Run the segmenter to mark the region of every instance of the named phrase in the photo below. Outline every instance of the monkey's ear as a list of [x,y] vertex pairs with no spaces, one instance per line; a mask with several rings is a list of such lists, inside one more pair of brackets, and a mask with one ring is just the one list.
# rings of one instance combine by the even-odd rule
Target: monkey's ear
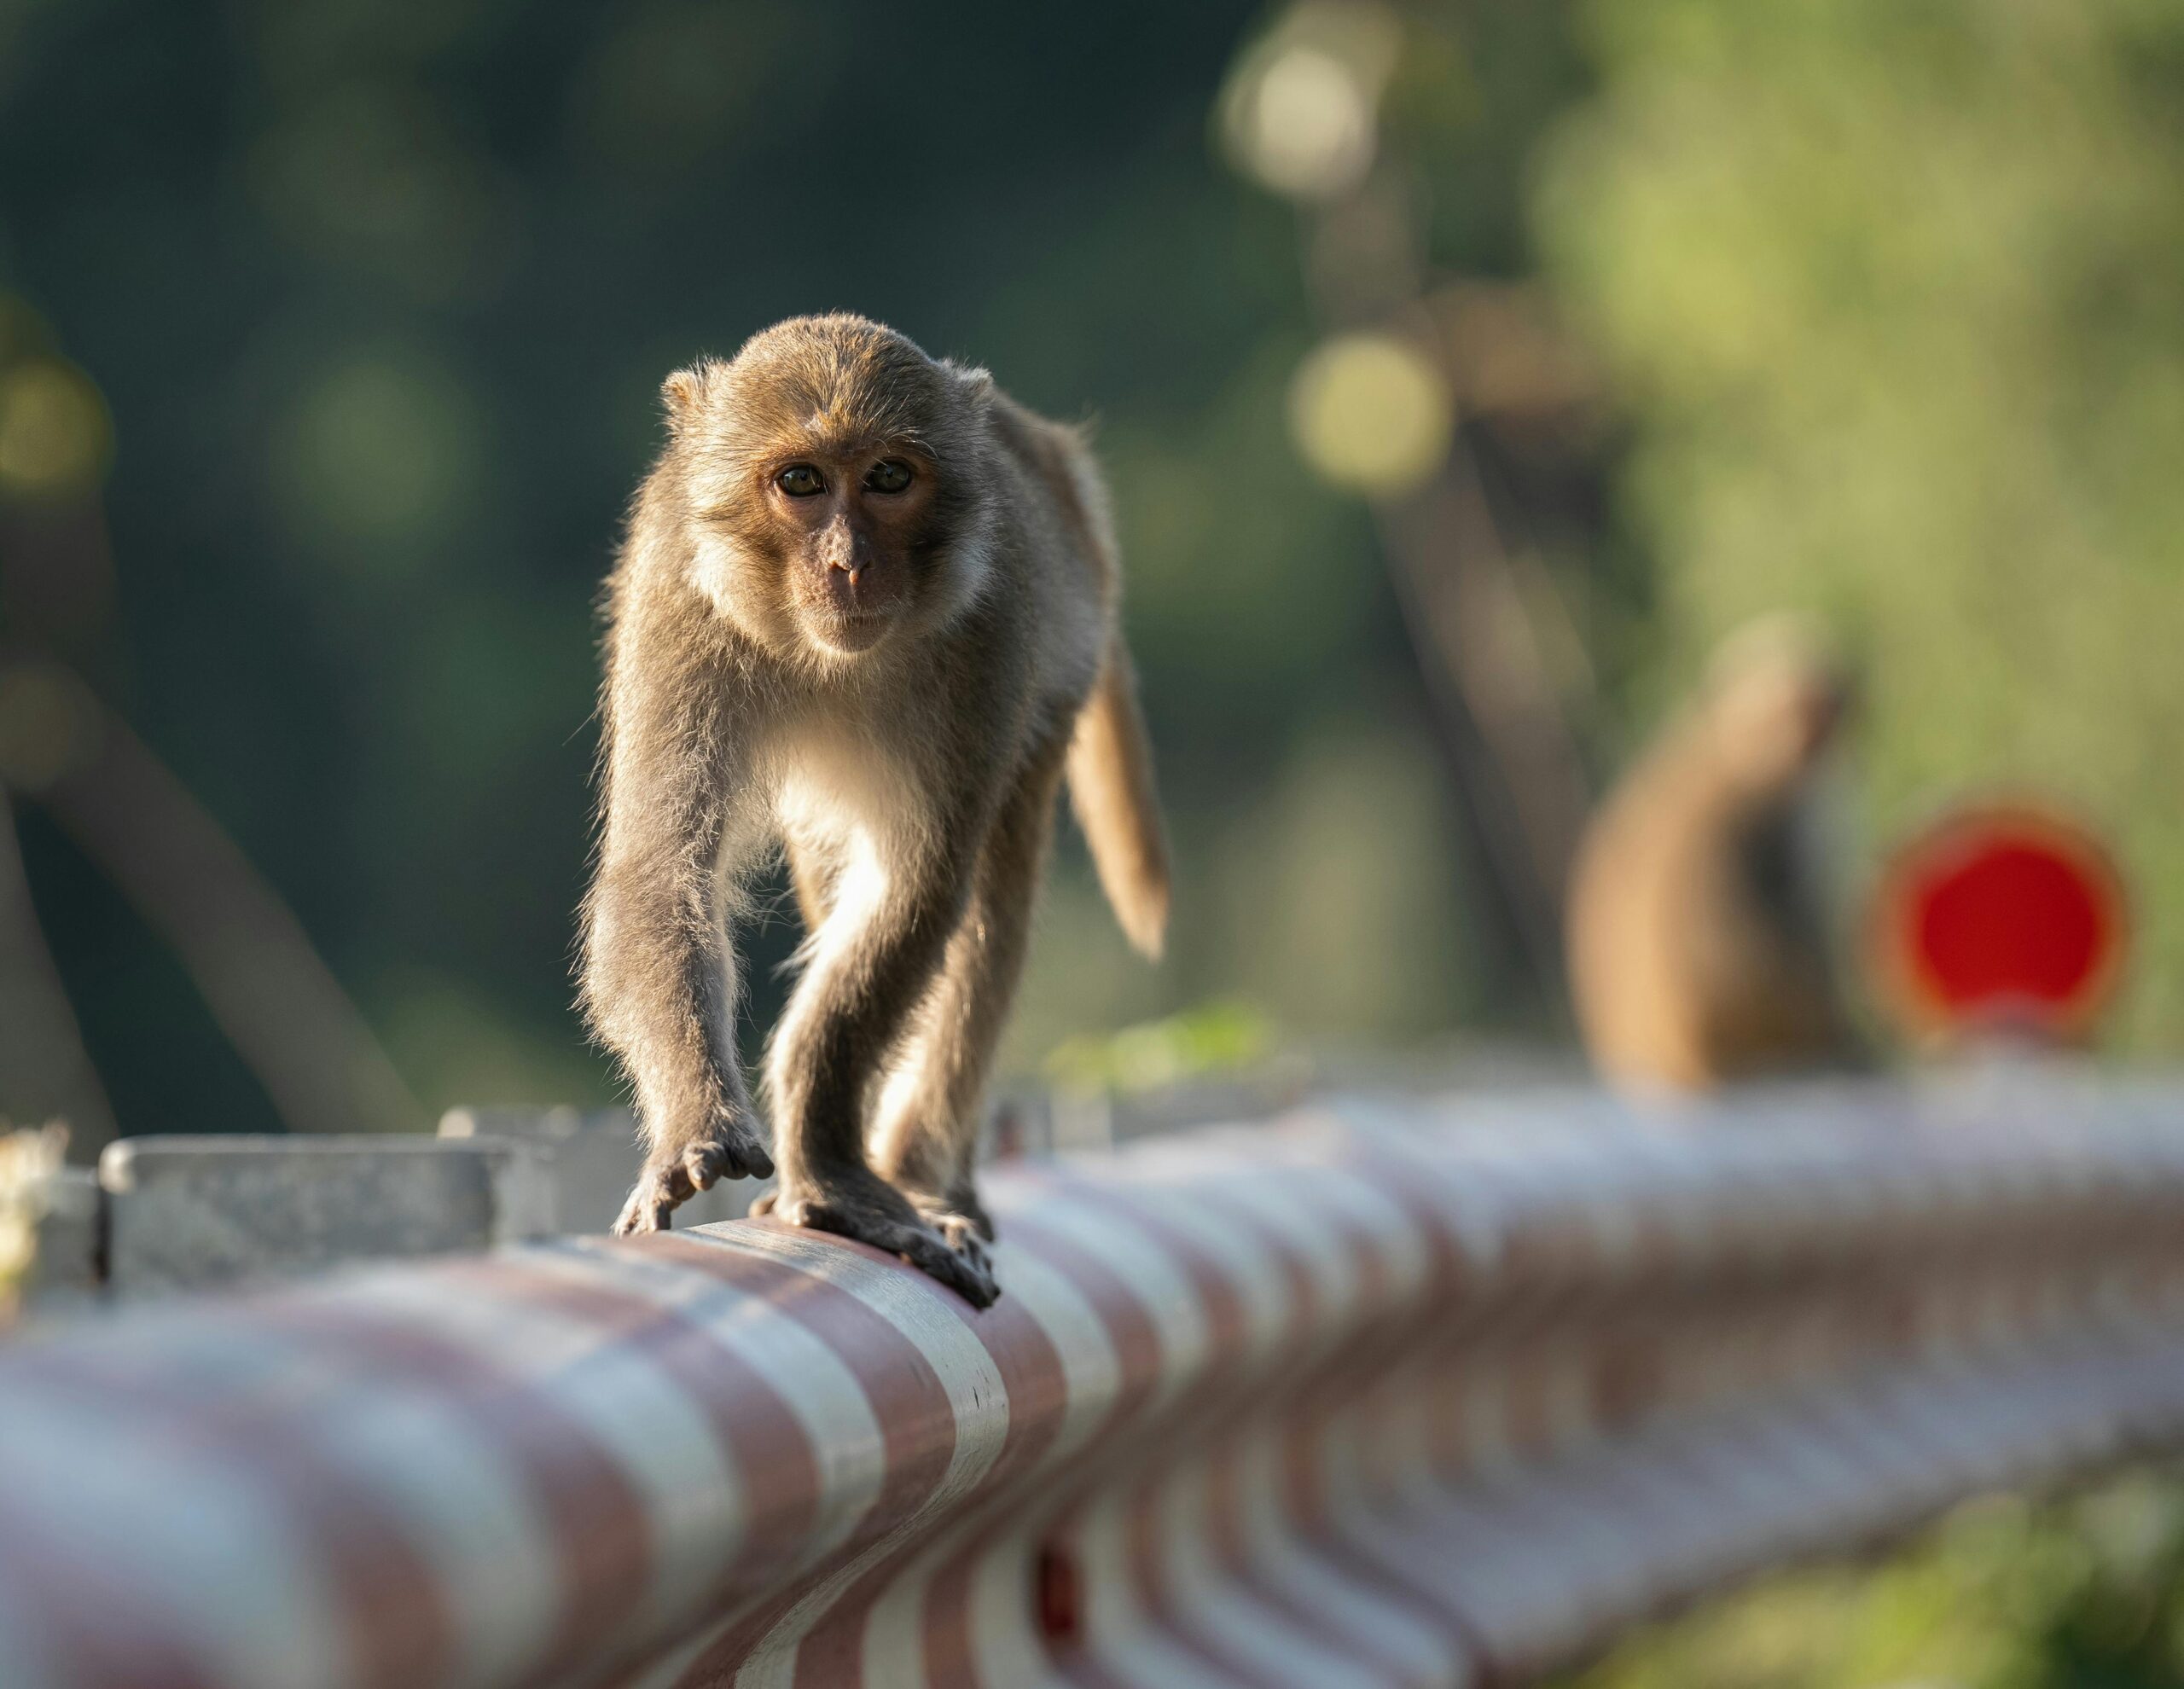
[[958,364],[950,360],[943,365],[955,379],[965,398],[975,407],[983,408],[990,400],[995,389],[995,383],[990,372],[985,369]]
[[695,415],[704,396],[706,383],[706,367],[702,364],[672,373],[663,384],[661,393],[670,433],[680,435],[688,421]]

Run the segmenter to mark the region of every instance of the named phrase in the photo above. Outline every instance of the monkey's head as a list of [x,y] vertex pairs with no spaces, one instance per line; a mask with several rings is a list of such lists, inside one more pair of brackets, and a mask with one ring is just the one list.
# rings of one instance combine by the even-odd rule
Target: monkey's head
[[1836,740],[1855,700],[1855,683],[1847,668],[1822,635],[1802,622],[1788,618],[1769,618],[1748,625],[1726,640],[1712,660],[1705,707],[1718,754],[1739,785],[1757,794],[1786,793],[1812,771]]
[[945,624],[974,599],[987,575],[986,531],[992,481],[990,377],[929,357],[903,336],[860,316],[839,315],[792,319],[754,336],[731,361],[708,360],[670,377],[664,390],[672,437],[669,457],[682,467],[699,586],[741,630],[782,658],[843,663]]

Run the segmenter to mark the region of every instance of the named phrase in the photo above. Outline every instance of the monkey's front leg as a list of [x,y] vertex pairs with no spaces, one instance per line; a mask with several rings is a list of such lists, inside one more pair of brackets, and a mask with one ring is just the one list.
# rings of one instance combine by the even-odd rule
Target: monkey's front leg
[[793,1000],[775,1041],[770,1073],[781,1181],[770,1210],[790,1222],[849,1236],[902,1257],[984,1309],[999,1292],[981,1253],[960,1253],[867,1161],[863,1116],[867,1100],[912,1007],[925,995],[950,936],[961,920],[975,844],[943,850],[883,891],[874,906],[848,892],[838,899],[819,936],[815,959]]
[[716,879],[694,885],[688,876],[636,862],[604,868],[592,897],[586,991],[595,1022],[632,1076],[648,1151],[642,1172],[613,1229],[618,1236],[667,1229],[671,1210],[722,1178],[770,1175],[774,1164],[760,1137],[734,1043],[735,977]]

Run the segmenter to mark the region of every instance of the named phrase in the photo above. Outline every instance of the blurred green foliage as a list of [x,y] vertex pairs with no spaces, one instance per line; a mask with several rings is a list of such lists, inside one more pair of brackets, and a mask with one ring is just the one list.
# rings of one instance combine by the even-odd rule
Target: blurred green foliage
[[1966,1504],[1876,1570],[1833,1567],[1778,1576],[1681,1620],[1638,1633],[1598,1664],[1564,1679],[1558,1689],[2172,1689],[2184,1683],[2184,1487],[2173,1471],[2139,1471],[2064,1499],[2039,1503],[2001,1496]]
[[1820,612],[1864,661],[1869,708],[1861,745],[1870,824],[1884,838],[1966,788],[2029,786],[2071,801],[2119,843],[2139,900],[2145,943],[2123,1042],[2175,1048],[2184,1032],[2184,808],[2169,798],[2184,719],[2184,12],[2157,0],[1949,0],[1911,8],[1876,0],[1594,0],[1579,15],[1600,90],[1536,161],[1538,222],[1550,274],[1608,368],[1633,441],[1623,481],[1627,514],[1655,561],[1658,621],[1647,630],[1655,694],[1689,679],[1707,643],[1751,612],[1791,605]]
[[1273,1048],[1273,1032],[1263,1014],[1244,1003],[1217,1001],[1178,1014],[1096,1036],[1082,1035],[1064,1041],[1047,1057],[1045,1072],[1062,1091],[1082,1095],[1152,1091],[1187,1080],[1236,1071],[1263,1059]]

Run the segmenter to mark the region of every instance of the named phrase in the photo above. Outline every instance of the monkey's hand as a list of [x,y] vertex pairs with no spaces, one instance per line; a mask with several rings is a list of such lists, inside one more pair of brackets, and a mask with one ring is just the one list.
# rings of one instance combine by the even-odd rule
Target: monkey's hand
[[695,1193],[725,1178],[770,1176],[775,1170],[772,1158],[748,1124],[736,1119],[718,1119],[701,1135],[682,1135],[655,1144],[613,1229],[614,1236],[626,1236],[671,1229],[671,1212]]
[[784,1188],[762,1194],[752,1204],[753,1216],[771,1214],[789,1223],[851,1238],[897,1257],[953,1290],[978,1309],[990,1307],[1001,1291],[975,1225],[959,1216],[948,1216],[956,1224],[932,1223],[882,1179],[861,1170],[862,1176],[846,1174],[811,1187]]

